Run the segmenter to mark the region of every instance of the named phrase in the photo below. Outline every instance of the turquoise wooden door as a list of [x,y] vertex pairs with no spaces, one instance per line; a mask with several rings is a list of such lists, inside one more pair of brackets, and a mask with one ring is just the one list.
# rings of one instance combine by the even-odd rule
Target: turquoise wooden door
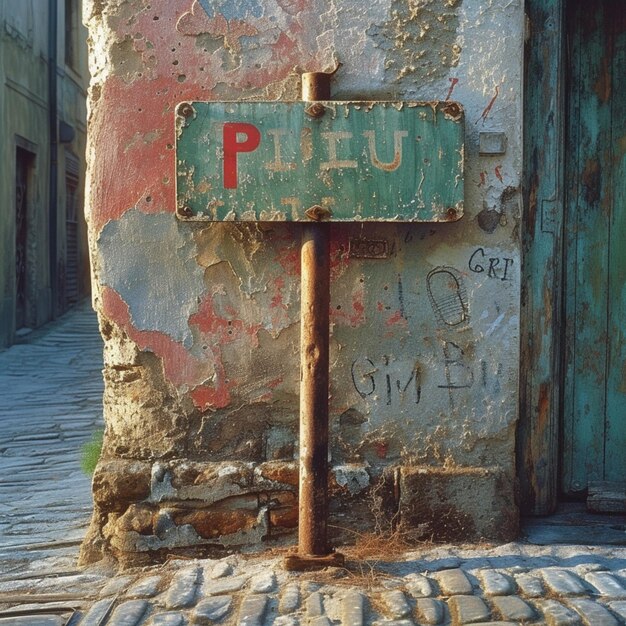
[[562,489],[566,495],[583,495],[590,480],[626,481],[626,116],[626,5],[620,0],[585,0],[568,4],[568,101],[566,159],[565,251],[565,377],[563,404],[563,442]]

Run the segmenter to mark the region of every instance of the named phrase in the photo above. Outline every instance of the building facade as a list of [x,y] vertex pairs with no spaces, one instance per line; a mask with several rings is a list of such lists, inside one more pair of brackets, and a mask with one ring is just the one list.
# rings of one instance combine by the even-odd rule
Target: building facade
[[0,224],[1,259],[0,264],[0,348],[11,344],[21,334],[41,325],[57,316],[88,293],[90,288],[88,253],[83,208],[85,170],[87,63],[86,30],[81,21],[81,2],[77,0],[47,2],[8,0],[0,4],[0,118],[2,125],[0,144],[4,166],[0,174],[0,202],[3,208]]
[[[548,513],[565,490],[561,475],[565,455],[588,468],[578,495],[594,477],[615,475],[583,460],[563,444],[571,421],[562,420],[563,390],[582,364],[569,367],[562,358],[563,332],[573,339],[578,332],[562,325],[564,264],[561,234],[565,174],[564,79],[574,71],[564,55],[566,34],[571,27],[582,42],[590,36],[572,4],[510,0],[374,0],[370,3],[311,0],[187,0],[86,3],[85,18],[90,32],[92,77],[88,214],[94,297],[105,342],[104,450],[94,477],[94,516],[82,553],[85,562],[110,554],[122,560],[294,539],[297,517],[301,225],[288,221],[188,221],[177,217],[176,179],[180,169],[177,140],[185,115],[194,116],[194,102],[298,101],[302,72],[333,71],[332,96],[337,101],[390,101],[454,103],[464,110],[463,215],[458,221],[373,223],[366,220],[331,224],[330,367],[330,518],[339,542],[361,528],[403,532],[408,539],[509,540],[517,535],[520,512]],[[335,136],[319,174],[330,190],[319,204],[332,213],[334,176],[362,160],[393,164],[395,139],[381,128],[375,149],[352,150],[357,140],[352,135]],[[247,174],[252,185],[272,185],[272,177],[299,163],[294,152],[276,152],[287,129],[271,128],[274,159]],[[600,59],[623,54],[623,33],[616,15],[596,24],[596,39],[612,24],[611,48]],[[596,203],[612,189],[601,187],[597,168],[583,166],[583,196]],[[225,159],[224,125],[210,129],[205,158]],[[587,91],[609,101],[611,81],[599,62]],[[612,422],[611,437],[621,426],[619,408],[603,412]],[[299,199],[287,195],[279,201],[282,217]],[[231,137],[240,153],[250,150],[245,135]],[[214,183],[206,179],[193,183],[209,194]],[[423,157],[427,167],[439,157],[435,149]],[[584,393],[569,404],[585,408]]]

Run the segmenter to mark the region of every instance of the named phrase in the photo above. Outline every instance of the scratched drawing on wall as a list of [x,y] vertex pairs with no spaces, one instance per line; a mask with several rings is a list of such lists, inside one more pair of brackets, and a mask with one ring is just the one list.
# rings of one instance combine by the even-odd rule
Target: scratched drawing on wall
[[469,312],[466,289],[462,276],[457,270],[451,267],[438,267],[427,274],[427,289],[430,302],[438,322],[445,327],[454,327],[469,321]]
[[421,372],[418,362],[411,363],[407,368],[407,362],[397,360],[387,355],[383,355],[375,362],[367,357],[360,357],[354,360],[351,367],[351,376],[354,387],[362,398],[384,399],[384,403],[388,406],[400,404],[404,402],[419,404],[422,395]]
[[490,256],[484,248],[480,247],[471,254],[468,264],[469,270],[477,274],[481,274],[486,272],[488,278],[497,279],[504,281],[511,280],[509,273],[509,269],[514,265],[514,260],[511,258],[496,256]]

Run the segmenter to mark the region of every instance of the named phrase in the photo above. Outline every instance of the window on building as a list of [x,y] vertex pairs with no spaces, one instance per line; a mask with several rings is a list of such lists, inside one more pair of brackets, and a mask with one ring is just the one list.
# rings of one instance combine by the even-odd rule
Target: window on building
[[65,0],[65,64],[77,70],[78,61],[77,54],[78,48],[78,44],[77,40],[78,36],[79,16],[79,4],[80,0]]

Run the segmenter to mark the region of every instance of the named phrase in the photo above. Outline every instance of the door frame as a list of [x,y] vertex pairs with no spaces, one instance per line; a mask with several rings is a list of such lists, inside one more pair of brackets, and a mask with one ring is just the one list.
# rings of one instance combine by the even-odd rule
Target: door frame
[[566,35],[565,0],[526,0],[526,44],[524,70],[523,179],[522,265],[521,304],[520,416],[518,421],[516,451],[520,512],[527,515],[545,515],[554,512],[558,502],[561,441],[562,437],[561,420],[563,365],[562,361],[563,279],[565,173],[564,168],[565,138],[565,89],[566,85],[565,46]]
[[[24,322],[27,327],[34,327],[36,323],[36,314],[35,309],[37,284],[34,272],[36,265],[36,260],[30,250],[37,237],[36,228],[36,220],[34,215],[33,194],[37,194],[36,185],[36,171],[38,155],[37,145],[21,136],[16,134],[13,143],[13,180],[15,185],[17,173],[17,160],[18,150],[23,152],[28,157],[29,163],[27,170],[27,193],[25,201],[26,241],[25,260],[24,258],[26,277]],[[18,303],[18,286],[15,282],[13,293],[13,314],[10,339],[12,344],[15,339],[15,334],[18,329],[16,316]],[[17,248],[14,241],[14,257],[11,264],[13,268],[12,275],[16,276]],[[13,236],[15,241],[18,224],[14,213]],[[13,188],[13,214],[17,203],[16,189]]]

